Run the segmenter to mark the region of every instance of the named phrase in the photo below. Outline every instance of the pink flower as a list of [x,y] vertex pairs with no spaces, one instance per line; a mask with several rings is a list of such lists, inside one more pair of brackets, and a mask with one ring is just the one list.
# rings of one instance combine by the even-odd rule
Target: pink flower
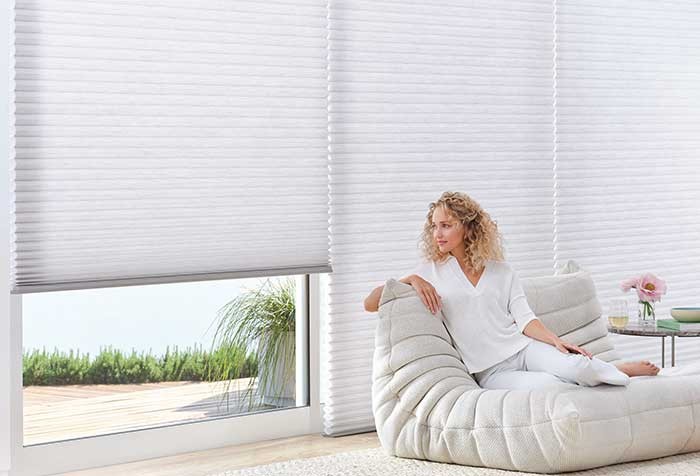
[[632,288],[636,286],[638,279],[637,277],[633,277],[622,281],[621,286],[622,291],[627,292]]
[[647,302],[652,302],[659,301],[666,292],[666,285],[664,281],[649,273],[640,276],[639,285],[636,287],[639,300]]
[[635,287],[637,293],[638,299],[643,302],[651,302],[660,301],[662,295],[664,295],[667,291],[666,282],[650,273],[646,273],[638,277],[630,278],[623,280],[620,286],[622,290],[626,292]]

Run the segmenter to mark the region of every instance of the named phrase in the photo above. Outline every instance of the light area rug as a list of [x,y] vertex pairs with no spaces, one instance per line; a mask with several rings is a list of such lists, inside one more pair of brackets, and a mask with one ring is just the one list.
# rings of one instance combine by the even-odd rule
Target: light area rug
[[[372,476],[379,475],[402,476],[514,476],[539,474],[431,462],[393,457],[386,454],[382,448],[374,448],[305,459],[293,460],[213,474],[209,476]],[[700,476],[700,452],[696,452],[639,462],[634,462],[602,467],[589,470],[557,474],[588,476]]]

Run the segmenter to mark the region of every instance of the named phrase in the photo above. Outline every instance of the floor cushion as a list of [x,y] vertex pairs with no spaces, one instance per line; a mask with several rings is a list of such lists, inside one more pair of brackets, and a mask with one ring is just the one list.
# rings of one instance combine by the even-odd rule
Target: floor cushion
[[[372,404],[377,432],[382,446],[389,454],[401,457],[531,472],[550,473],[577,470],[700,450],[700,366],[683,374],[633,378],[627,387],[604,385],[589,387],[566,384],[531,390],[509,390],[481,389],[467,371],[443,323],[427,310],[412,287],[391,278],[386,283],[380,301],[372,374]],[[600,322],[600,309],[590,277],[573,263],[559,275],[522,281],[532,310],[554,331],[588,347],[607,360],[614,362],[618,357]]]

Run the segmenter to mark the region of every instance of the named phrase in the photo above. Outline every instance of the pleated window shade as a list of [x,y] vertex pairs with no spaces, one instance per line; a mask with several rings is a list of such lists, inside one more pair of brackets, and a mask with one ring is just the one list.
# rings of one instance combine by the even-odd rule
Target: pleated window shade
[[[636,294],[623,294],[618,285],[625,278],[650,271],[668,282],[668,293],[657,306],[658,317],[670,319],[669,308],[675,306],[700,305],[700,246],[697,241],[700,231],[700,78],[700,5],[690,2],[621,1],[605,2],[557,0],[557,42],[556,108],[557,112],[556,189],[557,198],[556,257],[557,265],[575,257],[592,272],[604,311],[611,298],[628,296],[636,314]],[[623,357],[660,362],[660,339],[612,336]],[[677,365],[700,358],[698,339],[677,339]]]
[[334,271],[329,277],[329,312],[326,337],[328,375],[324,411],[324,434],[337,435],[374,429],[371,405],[371,366],[377,315],[363,311],[363,297],[387,279],[404,277],[419,260],[417,245],[429,204],[447,190],[465,191],[479,201],[498,223],[505,239],[507,258],[523,276],[553,273],[553,32],[553,9],[551,1],[507,1],[462,6],[454,2],[392,1],[331,1],[329,19],[331,178],[331,255]]
[[329,218],[327,110],[327,6],[325,0],[259,2],[160,0],[152,2],[136,1],[16,0],[15,16],[16,78],[13,292],[26,292],[176,281],[322,272],[329,272]]

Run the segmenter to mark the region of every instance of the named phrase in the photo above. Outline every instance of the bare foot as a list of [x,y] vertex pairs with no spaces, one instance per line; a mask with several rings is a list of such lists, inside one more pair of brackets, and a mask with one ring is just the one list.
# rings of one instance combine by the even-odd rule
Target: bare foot
[[653,376],[657,375],[660,369],[656,366],[648,361],[644,360],[645,361],[629,362],[625,362],[615,365],[619,370],[631,377],[638,376],[647,376],[645,375]]

